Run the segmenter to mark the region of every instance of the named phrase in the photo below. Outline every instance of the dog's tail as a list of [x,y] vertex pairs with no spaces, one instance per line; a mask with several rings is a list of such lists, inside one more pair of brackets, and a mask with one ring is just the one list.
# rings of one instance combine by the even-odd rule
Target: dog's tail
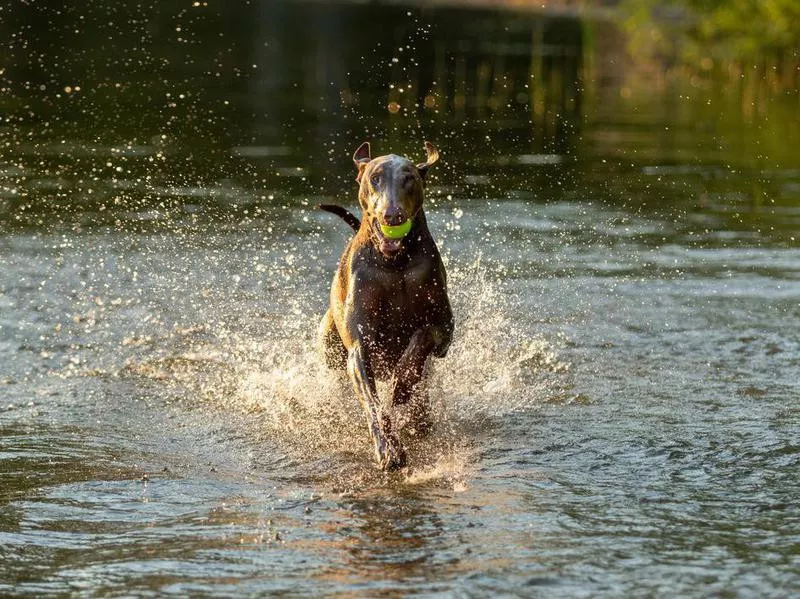
[[338,205],[330,204],[319,204],[318,208],[334,214],[340,217],[357,232],[359,229],[361,224],[359,218],[354,215],[344,208]]

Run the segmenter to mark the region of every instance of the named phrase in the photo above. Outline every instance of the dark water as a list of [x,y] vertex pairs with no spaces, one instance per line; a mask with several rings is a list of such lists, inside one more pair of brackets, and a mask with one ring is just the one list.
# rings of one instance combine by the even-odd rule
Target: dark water
[[[759,81],[667,76],[655,65],[638,65],[625,58],[624,39],[611,22],[513,13],[368,5],[207,3],[15,3],[0,12],[0,210],[0,595],[346,595],[566,596],[788,596],[800,586],[800,244],[800,162],[792,144],[800,134],[797,90],[779,90]],[[423,158],[422,140],[433,140],[443,152],[426,199],[430,223],[446,260],[458,331],[450,354],[431,369],[437,430],[424,441],[407,440],[412,469],[390,477],[375,470],[361,413],[347,383],[324,370],[314,350],[314,332],[347,227],[312,206],[322,200],[355,204],[351,152],[366,138],[377,153],[399,152]]]

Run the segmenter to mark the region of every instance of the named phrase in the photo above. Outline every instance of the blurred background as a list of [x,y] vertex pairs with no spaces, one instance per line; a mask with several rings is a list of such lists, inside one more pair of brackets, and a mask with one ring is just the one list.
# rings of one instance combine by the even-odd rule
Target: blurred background
[[[796,206],[798,157],[790,141],[798,136],[798,5],[788,0],[733,2],[593,2],[498,0],[391,2],[316,2],[264,0],[245,2],[108,3],[89,0],[65,3],[16,3],[3,9],[0,31],[5,41],[0,74],[4,145],[0,190],[5,227],[33,219],[40,210],[55,211],[49,223],[90,211],[92,221],[117,218],[119,211],[180,194],[177,188],[214,188],[221,196],[237,188],[237,202],[254,202],[291,188],[312,196],[340,196],[351,191],[348,156],[363,139],[371,139],[378,154],[390,150],[420,155],[422,138],[434,140],[447,157],[438,182],[489,198],[522,191],[542,197],[591,185],[599,189],[624,183],[630,190],[647,185],[648,193],[636,200],[663,204],[672,184],[692,185],[691,205],[723,193],[743,222],[766,205]],[[97,215],[99,205],[118,207]]]

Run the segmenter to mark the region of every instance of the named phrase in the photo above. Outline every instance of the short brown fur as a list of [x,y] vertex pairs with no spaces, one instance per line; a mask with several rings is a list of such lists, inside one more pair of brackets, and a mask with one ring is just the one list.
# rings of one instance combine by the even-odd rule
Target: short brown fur
[[[357,231],[343,251],[330,290],[330,307],[320,323],[320,340],[328,366],[346,369],[365,413],[379,465],[386,470],[401,468],[406,462],[405,452],[394,429],[389,412],[381,403],[376,390],[376,379],[390,379],[392,406],[411,402],[416,431],[425,432],[430,424],[430,407],[424,380],[425,366],[429,356],[444,357],[452,339],[453,318],[446,287],[446,276],[439,252],[428,228],[423,208],[424,184],[428,169],[439,158],[434,144],[425,143],[428,158],[425,163],[415,165],[405,158],[392,154],[371,159],[368,142],[361,145],[353,157],[358,173],[361,220],[340,207],[327,205],[321,207],[342,217]],[[411,231],[400,240],[388,239],[382,234],[380,225],[399,225],[412,218]]]

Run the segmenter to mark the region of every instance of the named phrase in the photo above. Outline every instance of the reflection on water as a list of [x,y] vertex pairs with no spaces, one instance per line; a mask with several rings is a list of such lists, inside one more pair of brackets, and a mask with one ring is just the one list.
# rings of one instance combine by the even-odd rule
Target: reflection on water
[[698,209],[715,213],[726,207],[725,225],[764,232],[796,223],[797,159],[786,140],[799,132],[792,95],[761,90],[757,115],[743,110],[749,90],[732,88],[727,75],[716,84],[709,73],[702,80],[658,77],[657,64],[642,70],[626,56],[626,41],[609,22],[547,17],[541,14],[379,5],[260,2],[244,5],[139,6],[74,6],[59,12],[37,3],[18,6],[1,26],[8,46],[1,74],[6,108],[6,154],[0,167],[3,226],[81,226],[103,223],[128,229],[180,223],[190,226],[201,217],[249,218],[286,201],[291,195],[348,197],[351,187],[348,155],[365,137],[374,140],[377,150],[420,154],[422,138],[435,139],[448,158],[436,174],[441,194],[492,198],[521,196],[545,201],[569,192],[579,199],[589,189],[601,199],[634,207]]
[[[797,586],[798,409],[800,286],[800,164],[789,140],[799,137],[795,91],[747,76],[741,87],[716,54],[712,70],[685,71],[656,54],[631,58],[629,40],[604,11],[582,20],[575,15],[388,3],[329,3],[262,0],[248,3],[20,3],[0,11],[0,144],[0,535],[3,595],[157,595],[466,593],[538,596],[784,594]],[[424,138],[443,150],[427,194],[428,219],[445,258],[458,330],[450,354],[430,367],[436,430],[427,440],[406,439],[412,468],[391,477],[374,469],[359,408],[346,382],[324,368],[313,349],[313,334],[347,230],[312,207],[322,200],[355,205],[351,151],[368,138],[376,151],[421,156]]]
[[[243,185],[231,195],[290,189],[317,190],[312,193],[340,193],[350,176],[339,172],[351,145],[366,137],[383,140],[386,147],[418,153],[421,136],[434,138],[455,156],[467,147],[497,146],[532,155],[571,153],[580,115],[582,28],[576,20],[452,9],[423,10],[391,5],[316,4],[264,1],[252,5],[114,8],[110,7],[55,12],[37,4],[21,7],[5,25],[8,32],[24,31],[24,39],[11,41],[6,80],[19,111],[11,117],[13,148],[22,155],[10,174],[25,178],[27,163],[35,158],[48,176],[33,186],[70,206],[76,192],[94,205],[124,206],[144,191],[148,196],[207,196],[217,186]],[[461,158],[462,164],[484,169],[499,159],[496,151],[486,155]],[[198,195],[179,189],[198,187]],[[380,39],[368,32],[380,29]]]

